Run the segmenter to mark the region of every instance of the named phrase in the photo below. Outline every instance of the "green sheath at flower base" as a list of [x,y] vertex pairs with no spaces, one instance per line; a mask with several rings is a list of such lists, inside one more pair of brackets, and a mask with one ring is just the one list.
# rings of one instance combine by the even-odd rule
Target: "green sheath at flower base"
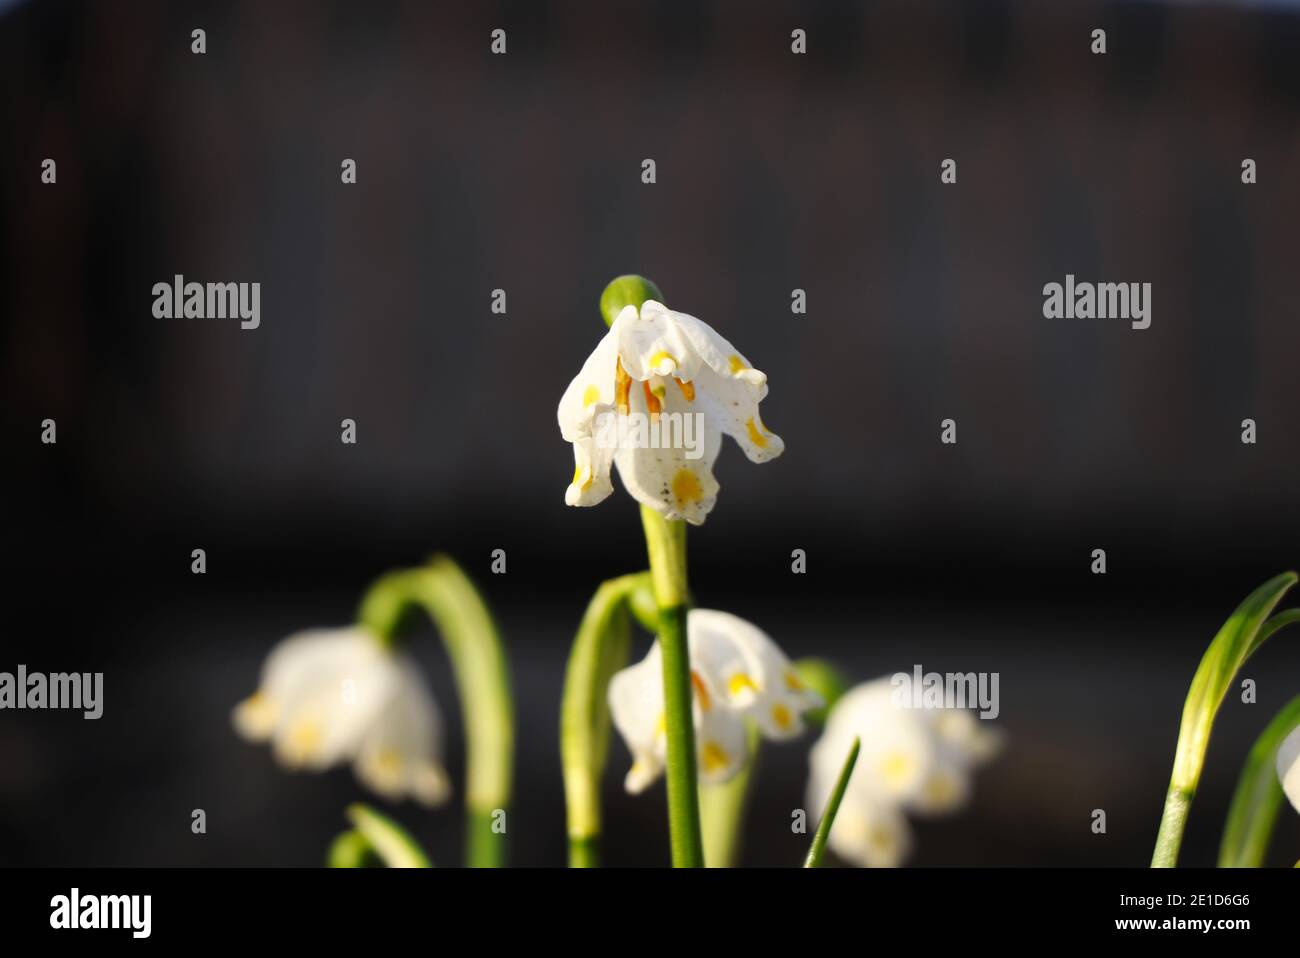
[[1291,731],[1300,725],[1300,696],[1296,696],[1278,713],[1257,739],[1250,751],[1240,775],[1226,821],[1218,859],[1218,867],[1258,867],[1263,864],[1278,812],[1283,800],[1283,791],[1278,781],[1276,763],[1279,746]]
[[824,856],[826,845],[842,800],[856,763],[860,748],[860,738],[855,737],[845,761],[839,777],[825,807],[805,863],[804,868],[816,868],[820,866]]
[[600,297],[600,311],[606,326],[611,326],[621,310],[630,304],[638,309],[648,300],[664,303],[663,295],[655,284],[646,278],[632,274],[618,276],[606,286]]
[[1253,592],[1233,613],[1210,644],[1192,680],[1183,711],[1172,774],[1152,860],[1152,867],[1174,867],[1176,863],[1191,804],[1199,781],[1215,717],[1222,701],[1240,668],[1261,644],[1278,628],[1292,620],[1292,612],[1280,614],[1281,625],[1266,621],[1277,604],[1298,579],[1294,572],[1287,572],[1270,580]]
[[571,867],[594,867],[598,862],[598,843],[601,830],[600,786],[607,759],[611,726],[608,699],[609,678],[627,663],[631,642],[629,607],[633,594],[649,589],[650,573],[639,573],[608,580],[599,587],[590,602],[574,640],[566,671],[561,710],[561,749]]
[[820,724],[824,723],[829,712],[848,689],[848,684],[836,667],[827,660],[816,658],[804,658],[795,662],[794,666],[800,681],[808,688],[819,695],[825,704],[822,708],[809,711],[806,716],[810,721]]
[[741,839],[751,784],[754,780],[761,742],[761,736],[756,726],[751,723],[747,729],[749,758],[743,770],[728,782],[701,785],[699,799],[705,865],[710,868],[734,868],[740,852]]
[[384,865],[391,868],[432,868],[431,861],[412,836],[392,819],[363,804],[357,803],[348,807],[346,814],[355,830]]
[[410,610],[421,609],[429,616],[443,640],[453,668],[465,726],[467,762],[466,774],[467,864],[473,867],[500,867],[504,862],[504,834],[496,827],[504,822],[511,795],[514,741],[514,718],[509,677],[503,644],[489,610],[474,585],[454,561],[439,554],[421,568],[393,572],[378,580],[364,598],[358,618],[386,643],[393,643]]
[[652,585],[659,616],[658,636],[663,668],[666,753],[666,775],[672,860],[675,867],[703,867],[704,859],[699,807],[691,677],[686,622],[689,600],[686,571],[686,530],[684,521],[668,521],[658,511],[642,505],[641,512],[651,570]]

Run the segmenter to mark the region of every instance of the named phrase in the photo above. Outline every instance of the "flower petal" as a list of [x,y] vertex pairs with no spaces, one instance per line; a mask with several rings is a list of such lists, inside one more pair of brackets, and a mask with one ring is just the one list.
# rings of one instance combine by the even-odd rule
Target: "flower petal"
[[1296,810],[1300,812],[1300,726],[1296,727],[1284,740],[1279,747],[1277,758],[1277,769],[1279,780],[1285,794]]

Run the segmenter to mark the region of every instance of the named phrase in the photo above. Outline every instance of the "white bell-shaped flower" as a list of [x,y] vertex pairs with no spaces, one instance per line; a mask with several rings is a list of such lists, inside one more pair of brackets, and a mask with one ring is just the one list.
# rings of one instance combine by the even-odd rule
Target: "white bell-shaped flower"
[[1277,771],[1279,780],[1285,794],[1296,810],[1300,813],[1300,726],[1296,726],[1287,736],[1279,747],[1277,755]]
[[[754,722],[765,737],[775,740],[789,739],[803,732],[803,713],[821,706],[821,699],[803,686],[788,659],[768,636],[749,622],[724,612],[696,608],[688,613],[687,622],[698,772],[701,782],[714,783],[727,781],[744,768],[748,758],[747,718]],[[654,782],[663,771],[666,747],[662,663],[657,641],[643,660],[617,673],[610,682],[609,699],[612,719],[632,754],[633,764],[625,779],[626,790],[637,794]]]
[[287,768],[320,771],[350,760],[361,783],[391,800],[409,796],[428,806],[444,803],[451,789],[441,761],[441,722],[437,707],[413,659],[383,647],[372,634],[359,627],[301,632],[277,644],[264,663],[259,689],[234,709],[233,722],[240,734],[254,742],[270,742],[276,759]]
[[767,393],[766,376],[705,322],[649,299],[638,309],[630,304],[622,310],[560,399],[557,416],[563,438],[574,445],[575,471],[565,497],[569,506],[597,505],[611,493],[610,465],[616,465],[625,488],[637,500],[670,518],[701,524],[715,503],[719,487],[712,471],[724,434],[734,438],[752,462],[765,462],[781,454],[784,442],[764,426],[757,407]]
[[809,806],[821,810],[834,787],[855,736],[861,740],[859,756],[829,838],[829,846],[844,859],[866,866],[887,867],[901,863],[910,846],[910,832],[902,812],[909,810],[922,814],[945,814],[963,806],[970,792],[972,769],[996,753],[999,737],[966,709],[912,708],[898,702],[890,676],[859,685],[847,692],[830,711],[823,734],[810,752]]

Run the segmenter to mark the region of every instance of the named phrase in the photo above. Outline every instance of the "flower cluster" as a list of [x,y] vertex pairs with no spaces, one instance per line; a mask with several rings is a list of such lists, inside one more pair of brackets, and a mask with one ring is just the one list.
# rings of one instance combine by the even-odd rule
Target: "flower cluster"
[[[804,687],[787,657],[767,635],[752,624],[728,613],[695,608],[688,613],[687,622],[697,762],[700,780],[706,783],[726,782],[745,767],[749,756],[747,721],[752,721],[764,737],[774,740],[789,740],[804,731],[803,714],[822,705],[820,697]],[[665,723],[662,662],[657,642],[642,661],[615,674],[608,689],[612,719],[634,758],[624,783],[629,792],[640,793],[656,780],[663,771],[665,759]]]
[[[715,503],[719,487],[712,471],[724,434],[732,436],[752,462],[765,462],[781,454],[784,442],[763,425],[757,406],[767,393],[766,377],[709,325],[692,316],[670,310],[652,299],[639,306],[625,305],[563,395],[556,412],[563,438],[574,445],[575,471],[564,498],[570,506],[592,506],[611,494],[610,464],[616,465],[624,487],[638,501],[671,519],[701,524]],[[645,417],[652,422],[665,415],[681,418],[697,414],[703,417],[702,450],[679,443],[611,443],[600,438],[620,431],[609,427],[610,415]]]
[[373,791],[394,800],[409,796],[430,807],[444,803],[450,792],[449,780],[440,762],[441,722],[437,706],[412,659],[382,646],[375,636],[359,626],[339,629],[306,631],[285,639],[272,650],[263,667],[259,690],[236,707],[232,718],[239,733],[253,742],[270,742],[276,759],[287,768],[319,771],[352,760],[357,777]]
[[893,867],[905,860],[911,841],[905,811],[934,815],[955,811],[968,799],[972,769],[995,754],[999,738],[966,709],[909,707],[897,701],[889,676],[851,688],[832,708],[823,734],[810,753],[809,807],[823,809],[835,784],[854,737],[861,738],[861,751],[829,838],[829,846],[844,859],[864,866]]

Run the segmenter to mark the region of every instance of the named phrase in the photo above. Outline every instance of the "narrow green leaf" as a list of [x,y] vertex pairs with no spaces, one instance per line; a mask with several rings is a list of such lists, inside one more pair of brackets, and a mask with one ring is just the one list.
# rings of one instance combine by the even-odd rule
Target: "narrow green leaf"
[[[1278,713],[1260,735],[1249,752],[1230,806],[1221,843],[1218,863],[1219,867],[1259,867],[1263,863],[1283,796],[1277,775],[1276,760],[1279,747],[1288,734],[1300,724],[1300,696],[1296,696]],[[1280,615],[1268,621],[1276,622]]]
[[514,713],[509,674],[502,639],[486,603],[470,579],[452,559],[436,554],[425,566],[387,574],[371,586],[362,603],[358,619],[386,642],[392,642],[412,609],[424,609],[442,639],[453,668],[464,721],[466,742],[466,774],[467,864],[472,867],[498,867],[504,863],[505,838],[493,830],[496,817],[507,810],[511,797],[514,745]]
[[391,818],[361,803],[357,803],[347,807],[346,814],[355,830],[388,868],[425,868],[432,867],[431,861],[412,836]]
[[1152,867],[1173,867],[1176,863],[1191,804],[1198,785],[1213,724],[1222,701],[1237,672],[1259,646],[1275,629],[1263,628],[1265,621],[1285,594],[1298,580],[1295,572],[1287,572],[1270,580],[1253,592],[1233,613],[1210,644],[1192,680],[1184,706],[1169,788],[1152,859]]
[[560,727],[561,752],[571,867],[591,867],[596,864],[601,823],[600,784],[606,764],[611,726],[607,691],[611,677],[627,663],[630,650],[631,629],[628,605],[633,592],[649,587],[650,573],[640,573],[608,580],[596,590],[580,623],[569,657],[562,696]]
[[860,738],[855,737],[840,774],[824,810],[804,865],[805,868],[820,868],[826,845],[843,797],[852,774],[860,749]]

